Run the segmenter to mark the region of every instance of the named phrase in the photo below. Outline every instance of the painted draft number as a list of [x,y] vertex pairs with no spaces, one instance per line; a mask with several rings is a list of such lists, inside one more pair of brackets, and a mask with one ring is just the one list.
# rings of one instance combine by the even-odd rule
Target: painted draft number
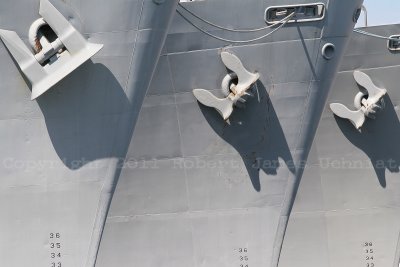
[[248,249],[249,248],[242,247],[244,248],[240,248],[238,249],[239,255],[239,267],[249,267],[248,260],[249,262]]
[[57,232],[53,232],[49,233],[49,249],[50,263],[50,267],[63,267],[62,260],[62,245],[61,234]]
[[376,266],[374,262],[374,249],[373,242],[364,242],[363,247],[365,260],[366,264],[365,266],[368,267],[376,267]]

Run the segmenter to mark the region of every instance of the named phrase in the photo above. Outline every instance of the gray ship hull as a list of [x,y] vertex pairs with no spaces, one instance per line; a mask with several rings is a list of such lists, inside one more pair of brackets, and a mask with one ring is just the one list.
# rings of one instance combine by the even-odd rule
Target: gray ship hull
[[[334,116],[328,105],[324,109],[322,120],[318,128],[308,161],[308,167],[305,171],[301,182],[289,223],[287,233],[283,247],[280,266],[308,266],[312,267],[335,266],[399,266],[399,235],[400,231],[399,188],[399,108],[399,74],[400,54],[388,50],[386,40],[354,33],[346,51],[327,103],[338,102],[354,109],[353,104],[354,97],[360,90],[353,77],[353,70],[360,70],[368,74],[376,85],[387,90],[385,98],[385,109],[376,115],[376,120],[367,119],[359,133],[349,121]],[[388,25],[363,28],[362,30],[382,36],[388,36],[400,33],[400,25]]]
[[[129,266],[137,262],[142,266],[244,266],[277,266],[287,221],[302,172],[302,166],[307,157],[327,96],[353,25],[353,13],[362,2],[345,3],[330,1],[326,21],[294,25],[290,24],[264,40],[245,45],[228,43],[210,38],[191,26],[177,14],[170,29],[157,70],[141,111],[135,133],[129,148],[126,165],[122,172],[111,207],[100,249],[98,265],[103,267],[112,265]],[[231,51],[240,58],[249,71],[257,71],[262,76],[257,84],[258,94],[246,104],[246,108],[235,110],[228,124],[214,109],[201,106],[191,93],[194,88],[216,89],[213,93],[220,94],[220,82],[227,72],[218,54],[223,50]],[[280,1],[253,1],[254,5],[244,1],[201,1],[184,4],[186,8],[220,24],[236,28],[252,28],[262,26],[262,11],[270,5],[278,5]],[[335,57],[329,61],[321,56],[322,47],[331,41],[336,47]],[[219,31],[203,25],[204,29],[228,39],[244,38],[242,34]],[[238,21],[233,18],[241,11],[252,16],[241,15],[245,19]],[[334,18],[338,16],[344,17],[341,24]]]
[[[103,2],[95,1],[62,1],[56,0],[51,2],[60,13],[90,42],[104,44],[101,51],[35,101],[30,101],[31,87],[4,44],[0,41],[1,83],[1,110],[0,129],[1,135],[0,156],[2,160],[0,194],[1,201],[0,240],[0,265],[10,267],[33,266],[37,267],[48,266],[94,266],[106,217],[113,193],[138,114],[155,68],[177,1],[170,1],[160,4],[147,0]],[[29,26],[39,17],[39,0],[26,1],[1,1],[0,6],[0,28],[14,31],[27,43]]]
[[[6,266],[104,266],[240,266],[277,266],[289,218],[303,171],[325,103],[354,24],[354,15],[362,1],[321,1],[326,7],[325,17],[320,21],[289,23],[266,38],[246,44],[217,40],[205,35],[174,13],[178,1],[138,0],[109,2],[53,0],[52,4],[90,41],[104,44],[104,49],[35,102],[30,102],[29,87],[5,46],[0,43],[2,101],[0,120],[2,175],[0,187],[0,210],[4,217],[0,222],[0,264]],[[238,56],[249,71],[260,73],[260,79],[252,90],[256,96],[249,100],[244,109],[235,109],[227,124],[216,111],[197,102],[191,90],[204,87],[221,97],[220,84],[227,71],[221,60],[220,51],[228,51]],[[185,2],[185,7],[222,25],[237,28],[265,27],[264,14],[266,8],[283,3],[277,0],[227,1]],[[15,1],[15,3],[1,3],[0,27],[14,30],[26,41],[28,27],[37,17],[38,1]],[[239,40],[255,38],[260,34],[228,32],[203,25],[201,29],[224,38]],[[321,51],[328,42],[335,46],[332,58],[324,58]],[[307,0],[294,3],[285,0],[285,4],[313,3]],[[21,14],[21,20],[15,21],[15,14]]]

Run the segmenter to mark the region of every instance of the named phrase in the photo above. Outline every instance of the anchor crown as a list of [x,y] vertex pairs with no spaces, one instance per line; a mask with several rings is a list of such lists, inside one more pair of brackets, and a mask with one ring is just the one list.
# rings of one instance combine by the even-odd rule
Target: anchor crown
[[232,53],[225,51],[224,50],[221,54],[222,61],[227,68],[234,72],[238,79],[238,83],[230,88],[228,95],[224,98],[219,98],[214,95],[209,91],[204,89],[194,89],[193,92],[194,95],[199,102],[206,106],[213,107],[220,113],[224,120],[227,120],[230,116],[232,114],[234,105],[239,104],[239,102],[244,103],[245,101],[244,97],[251,94],[247,92],[258,79],[261,76],[257,73],[252,73],[247,70],[243,65],[239,58]]

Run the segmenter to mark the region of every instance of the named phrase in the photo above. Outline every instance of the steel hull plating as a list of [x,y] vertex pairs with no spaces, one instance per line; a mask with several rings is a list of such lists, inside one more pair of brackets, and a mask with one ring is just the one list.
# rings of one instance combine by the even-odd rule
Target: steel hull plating
[[[362,3],[342,4],[338,1],[330,1],[326,21],[295,25],[291,24],[262,41],[245,45],[232,44],[216,40],[204,35],[188,24],[177,14],[174,19],[155,75],[141,111],[137,127],[128,152],[128,162],[123,170],[110,211],[99,255],[99,266],[110,266],[117,262],[123,267],[137,261],[146,266],[277,266],[287,221],[305,161],[329,91],[348,37],[351,33],[353,12]],[[249,71],[259,73],[258,94],[246,104],[246,108],[234,110],[229,124],[222,120],[220,114],[211,108],[204,107],[195,100],[192,90],[196,88],[217,89],[227,72],[218,55],[223,48],[238,56]],[[186,8],[220,24],[236,28],[258,28],[263,22],[263,10],[270,5],[278,5],[279,1],[231,1],[186,2]],[[336,47],[335,57],[331,60],[324,59],[321,54],[322,47],[331,41]],[[203,26],[214,34],[229,39],[245,39],[242,34],[219,31]],[[245,19],[238,21],[233,18],[238,10],[243,11]],[[340,22],[333,19],[340,15],[347,19]],[[216,95],[221,94],[220,90],[212,90]],[[257,36],[249,33],[248,38]]]
[[[377,115],[375,120],[368,119],[359,133],[350,122],[334,116],[327,105],[324,110],[308,162],[309,167],[305,170],[288,227],[281,257],[281,266],[375,266],[399,266],[399,248],[398,241],[400,229],[399,194],[399,110],[399,74],[400,54],[390,52],[387,48],[387,41],[354,33],[343,58],[341,66],[327,103],[336,102],[342,103],[352,108],[354,97],[360,90],[353,78],[353,70],[360,70],[369,75],[374,83],[381,88],[387,88],[388,94],[385,98],[385,109]],[[365,31],[384,36],[400,33],[400,25],[388,25],[362,29]]]
[[[113,3],[93,1],[57,1],[51,1],[68,21],[91,42],[104,44],[103,49],[94,57],[33,102],[29,100],[30,88],[2,43],[0,49],[2,95],[0,128],[1,136],[2,179],[0,187],[1,210],[4,217],[1,221],[0,257],[2,266],[94,266],[103,228],[111,199],[127,149],[140,108],[158,59],[177,1],[169,1],[161,5],[148,0],[117,1]],[[0,28],[13,29],[21,38],[26,40],[30,24],[39,17],[39,0],[0,2],[1,17]]]
[[[0,264],[6,266],[95,266],[216,266],[278,266],[287,224],[309,152],[332,83],[354,24],[353,17],[362,1],[320,1],[327,7],[324,20],[288,24],[266,38],[247,44],[239,44],[216,40],[200,32],[175,13],[176,1],[131,0],[127,1],[70,1],[52,0],[53,5],[91,42],[104,44],[104,48],[93,58],[35,101],[30,103],[30,90],[4,46],[0,43],[1,80],[0,151],[3,161],[0,188],[0,210],[5,217],[0,222]],[[218,56],[223,48],[239,57],[250,72],[259,72],[260,80],[254,88],[255,97],[249,100],[245,109],[235,109],[227,124],[214,109],[202,106],[193,98],[192,89],[205,88],[218,95],[221,81],[228,72]],[[251,28],[265,26],[264,15],[265,8],[282,4],[280,0],[221,0],[184,3],[187,8],[219,24],[237,28]],[[38,16],[37,9],[39,0],[0,3],[0,28],[15,30],[25,40],[30,25]],[[228,39],[249,39],[257,37],[259,33],[226,32],[202,25],[203,29]],[[331,59],[323,58],[322,47],[331,42],[335,48]],[[312,3],[307,0],[301,0],[292,4]],[[14,14],[20,14],[21,19],[16,22]]]

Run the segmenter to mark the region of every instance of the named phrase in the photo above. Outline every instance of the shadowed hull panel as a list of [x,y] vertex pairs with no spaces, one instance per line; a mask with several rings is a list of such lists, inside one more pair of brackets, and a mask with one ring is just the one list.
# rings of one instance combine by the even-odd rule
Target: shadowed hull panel
[[[288,216],[302,171],[302,163],[306,158],[328,93],[352,27],[353,13],[361,2],[345,3],[330,1],[326,20],[322,22],[288,25],[264,40],[248,45],[233,45],[212,39],[200,33],[176,15],[169,32],[155,75],[144,103],[110,211],[99,256],[99,266],[104,267],[113,265],[126,266],[139,262],[141,266],[219,266],[276,266]],[[232,52],[240,58],[250,72],[258,71],[261,76],[256,86],[255,95],[244,109],[235,109],[228,125],[214,109],[202,106],[193,98],[192,89],[197,88],[207,89],[220,96],[220,84],[227,71],[218,55],[222,48]],[[238,28],[253,28],[263,25],[263,12],[267,6],[282,3],[278,1],[255,1],[203,1],[186,3],[186,7],[220,24]],[[322,58],[321,49],[327,41],[336,45],[335,58],[329,61]],[[244,39],[243,35],[217,31],[212,33],[232,39]],[[243,20],[235,20],[233,15],[240,11]],[[344,17],[344,21],[333,20],[339,14]]]
[[[35,101],[30,101],[30,89],[5,47],[0,43],[1,80],[0,129],[1,142],[0,147],[1,166],[0,209],[2,216],[0,223],[0,265],[12,267],[28,266],[94,266],[104,223],[115,185],[119,176],[120,163],[124,159],[138,114],[161,50],[172,14],[178,1],[170,1],[160,6],[150,0],[110,1],[67,1],[53,0],[54,6],[90,41],[104,44],[103,50],[64,79]],[[26,41],[30,24],[39,17],[39,0],[0,2],[0,28],[14,30]]]
[[[400,229],[399,188],[399,171],[400,149],[398,140],[400,132],[399,119],[399,72],[400,54],[390,52],[387,48],[386,40],[369,37],[354,33],[342,61],[340,69],[330,94],[328,103],[338,102],[352,108],[354,97],[360,90],[353,78],[353,70],[360,70],[369,75],[374,83],[381,88],[387,88],[388,94],[385,98],[385,109],[373,120],[368,119],[359,134],[350,122],[333,116],[327,104],[324,111],[308,161],[308,167],[304,173],[291,217],[282,253],[280,266],[308,266],[312,267],[339,266],[390,266],[397,267],[399,263],[399,248],[398,241]],[[385,36],[398,33],[400,29],[399,24],[366,28],[362,30]]]

